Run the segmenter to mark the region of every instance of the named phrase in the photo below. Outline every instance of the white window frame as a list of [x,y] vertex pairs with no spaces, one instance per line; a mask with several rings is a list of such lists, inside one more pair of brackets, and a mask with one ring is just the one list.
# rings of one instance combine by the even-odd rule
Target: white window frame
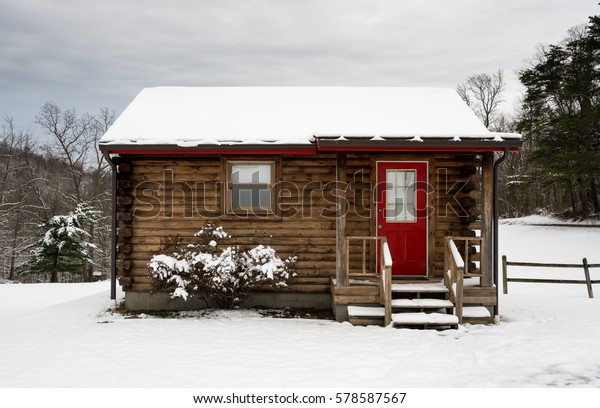
[[[226,166],[226,206],[228,214],[243,215],[266,215],[274,213],[275,205],[275,191],[274,187],[276,174],[276,160],[228,160]],[[241,206],[235,207],[233,204],[233,192],[234,188],[245,188],[268,188],[270,193],[270,206],[266,208],[258,206]],[[262,165],[266,165],[270,166],[270,178],[269,183],[245,183],[233,184],[232,177],[233,166],[242,166],[244,165],[253,166]]]

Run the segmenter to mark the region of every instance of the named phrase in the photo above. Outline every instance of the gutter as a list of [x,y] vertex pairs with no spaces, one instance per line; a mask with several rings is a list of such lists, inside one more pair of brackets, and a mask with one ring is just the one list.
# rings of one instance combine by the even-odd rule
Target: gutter
[[494,307],[494,322],[500,321],[498,311],[499,311],[498,302],[499,298],[498,287],[498,274],[499,270],[498,263],[498,220],[499,216],[498,211],[498,181],[499,166],[504,162],[507,157],[509,152],[509,148],[505,147],[502,156],[494,163],[493,170],[493,177],[494,181],[493,192],[493,267],[493,282],[496,288],[496,303]]
[[502,151],[505,149],[512,151],[518,151],[522,144],[521,139],[505,139],[501,141],[489,140],[471,139],[465,138],[459,141],[455,141],[447,138],[430,138],[417,141],[413,139],[405,138],[392,138],[380,140],[375,140],[362,138],[348,139],[337,139],[315,137],[316,150],[320,152],[333,151],[382,152],[396,151],[415,152],[431,151],[442,152],[487,152]]
[[117,170],[116,166],[110,157],[110,153],[107,151],[103,151],[103,156],[112,169],[111,178],[111,185],[112,189],[111,198],[111,253],[110,268],[111,274],[110,297],[111,301],[116,299],[116,213],[117,179]]

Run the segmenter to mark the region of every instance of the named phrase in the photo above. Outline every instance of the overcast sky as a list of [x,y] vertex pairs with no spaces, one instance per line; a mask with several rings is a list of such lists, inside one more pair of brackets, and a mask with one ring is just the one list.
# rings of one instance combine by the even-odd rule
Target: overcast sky
[[557,43],[571,26],[587,23],[589,15],[600,14],[597,0],[170,0],[0,0],[0,112],[14,117],[18,125],[28,127],[45,101],[52,100],[62,107],[95,114],[102,106],[121,112],[142,88],[153,86],[266,86],[328,85],[333,86],[429,86],[453,88],[470,74],[504,69],[508,80],[507,99],[511,103],[521,90],[515,74],[534,53],[537,44]]

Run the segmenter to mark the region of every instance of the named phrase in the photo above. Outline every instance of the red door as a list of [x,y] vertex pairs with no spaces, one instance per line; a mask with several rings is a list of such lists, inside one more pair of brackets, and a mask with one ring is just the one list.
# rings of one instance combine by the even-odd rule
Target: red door
[[377,162],[377,171],[378,190],[377,199],[377,235],[387,237],[393,263],[392,274],[399,276],[427,276],[427,270],[427,184],[427,162]]

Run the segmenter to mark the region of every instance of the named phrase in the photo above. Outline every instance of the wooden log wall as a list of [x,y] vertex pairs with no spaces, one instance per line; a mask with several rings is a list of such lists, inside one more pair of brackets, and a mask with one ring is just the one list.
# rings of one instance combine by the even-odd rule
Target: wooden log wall
[[[209,221],[222,226],[233,237],[222,244],[229,246],[252,247],[260,244],[272,246],[281,257],[298,256],[297,273],[287,290],[297,292],[329,292],[329,278],[335,275],[335,246],[336,182],[334,154],[321,156],[241,157],[147,158],[122,157],[118,175],[118,274],[121,284],[129,291],[149,291],[151,287],[147,264],[153,254],[158,253],[170,237],[178,236],[188,240]],[[226,215],[224,197],[226,160],[277,160],[277,166],[277,209],[276,213],[266,216],[252,215],[248,216]],[[369,194],[362,174],[366,171],[368,181],[369,158],[365,156],[348,155],[348,179],[351,183],[347,195],[350,210],[347,221],[349,235],[369,235]],[[351,267],[357,270],[361,268],[362,252],[355,251],[351,255]]]
[[[482,209],[481,200],[482,196],[481,179],[481,159],[480,155],[467,154],[463,155],[457,154],[442,154],[431,157],[430,176],[435,192],[433,196],[435,212],[430,219],[430,235],[429,246],[431,276],[442,278],[444,265],[444,240],[445,236],[468,237],[475,236],[481,227],[481,215]],[[472,255],[471,260],[478,260],[477,255]],[[475,252],[476,248],[471,248],[471,252]]]
[[[335,276],[336,245],[335,154],[312,156],[219,157],[213,156],[174,158],[122,156],[118,158],[117,229],[117,272],[120,283],[126,291],[149,291],[152,287],[147,265],[152,255],[160,252],[169,237],[177,236],[188,239],[209,221],[224,227],[232,236],[224,245],[250,247],[260,244],[272,246],[281,257],[298,256],[297,275],[286,290],[294,292],[329,292],[330,278]],[[347,228],[349,236],[375,236],[373,188],[375,184],[375,160],[425,160],[429,162],[429,175],[433,188],[429,195],[429,205],[433,210],[429,224],[430,276],[443,276],[443,238],[448,235],[473,236],[479,227],[481,184],[481,160],[478,156],[449,154],[435,155],[383,155],[347,154],[348,203]],[[238,216],[225,214],[224,196],[226,160],[276,160],[277,198],[277,212],[267,216]],[[350,249],[350,273],[362,272],[362,243],[355,241]],[[370,260],[369,273],[374,268],[375,248],[370,245],[367,252]]]

